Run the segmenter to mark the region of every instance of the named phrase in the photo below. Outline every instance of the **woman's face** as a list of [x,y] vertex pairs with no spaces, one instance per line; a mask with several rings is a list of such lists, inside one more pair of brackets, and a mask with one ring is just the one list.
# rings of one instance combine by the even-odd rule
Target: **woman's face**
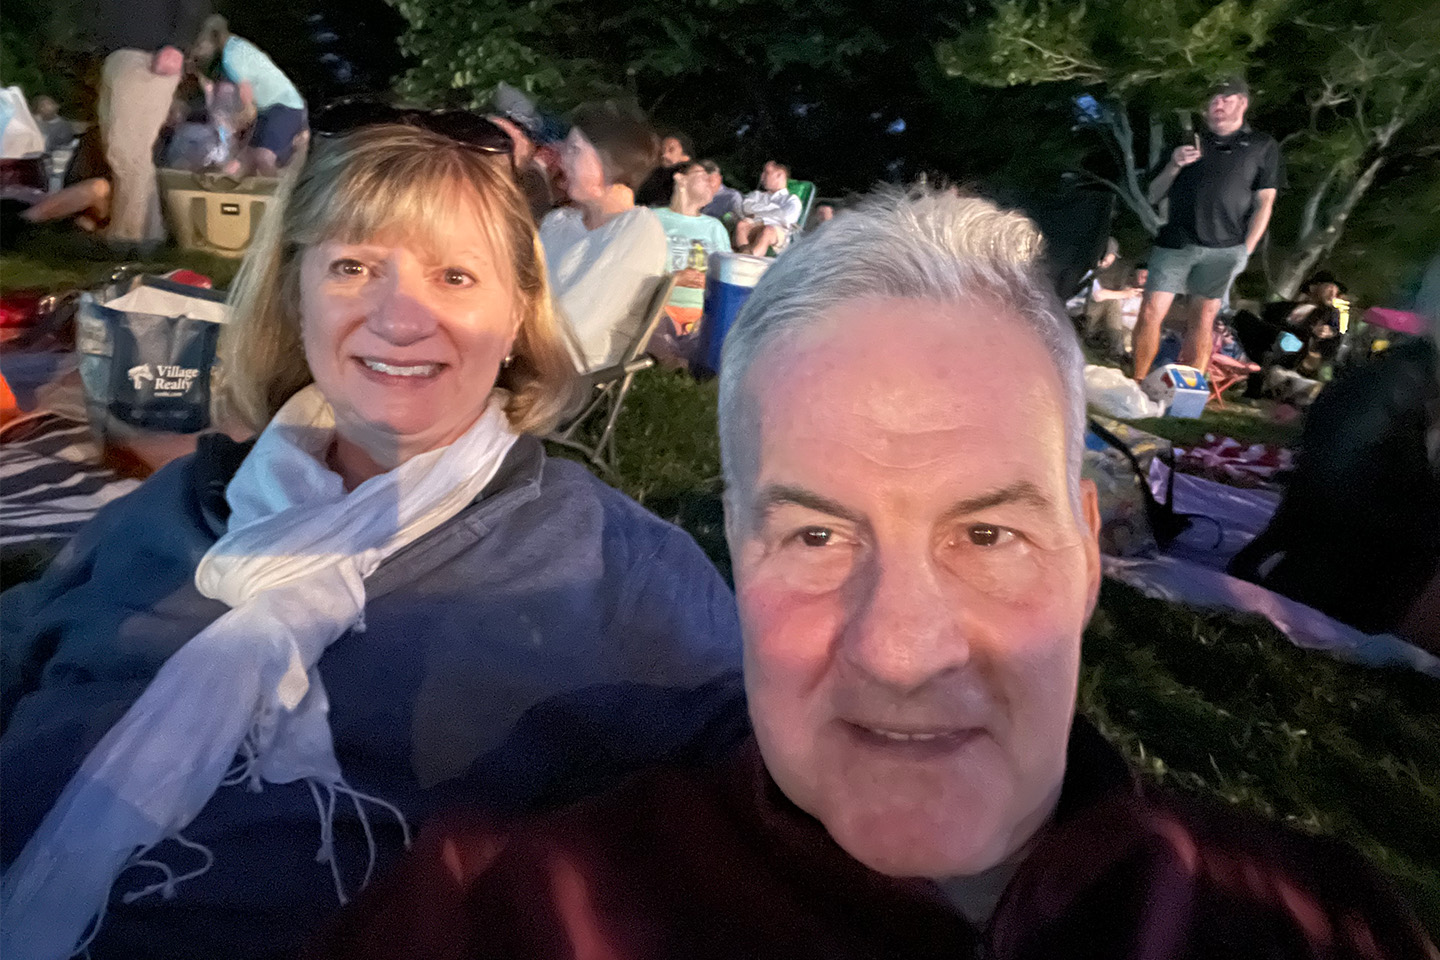
[[600,154],[578,127],[573,127],[560,148],[561,165],[566,179],[568,196],[577,203],[596,202],[603,197],[608,187]]
[[495,253],[472,204],[454,203],[445,223],[433,224],[437,247],[413,242],[400,231],[385,232],[362,243],[323,242],[304,251],[301,262],[301,323],[305,356],[315,382],[335,410],[337,459],[343,463],[340,447],[347,444],[360,448],[374,464],[387,471],[412,456],[452,443],[473,424],[486,405],[503,360],[510,350],[520,323],[514,280],[508,263]]

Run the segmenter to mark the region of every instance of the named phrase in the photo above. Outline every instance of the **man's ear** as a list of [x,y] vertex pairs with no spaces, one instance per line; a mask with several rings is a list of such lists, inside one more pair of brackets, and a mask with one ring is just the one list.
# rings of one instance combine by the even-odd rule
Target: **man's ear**
[[1098,493],[1095,483],[1088,479],[1080,479],[1080,506],[1084,523],[1089,601],[1086,617],[1087,622],[1093,614],[1097,603],[1102,571],[1099,543],[1101,524],[1098,503]]

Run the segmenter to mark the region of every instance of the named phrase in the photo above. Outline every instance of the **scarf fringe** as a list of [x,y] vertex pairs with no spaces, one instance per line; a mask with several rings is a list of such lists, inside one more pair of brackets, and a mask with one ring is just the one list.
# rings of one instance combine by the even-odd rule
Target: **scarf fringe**
[[316,805],[321,827],[321,842],[316,854],[316,862],[329,864],[338,901],[342,907],[349,903],[334,846],[333,824],[338,796],[347,796],[353,804],[366,839],[368,856],[365,873],[355,893],[369,886],[378,858],[378,847],[364,803],[368,802],[392,814],[400,825],[405,850],[410,850],[412,842],[408,821],[398,807],[378,797],[360,792],[349,786],[343,779],[332,783],[319,781],[313,777],[305,779]]

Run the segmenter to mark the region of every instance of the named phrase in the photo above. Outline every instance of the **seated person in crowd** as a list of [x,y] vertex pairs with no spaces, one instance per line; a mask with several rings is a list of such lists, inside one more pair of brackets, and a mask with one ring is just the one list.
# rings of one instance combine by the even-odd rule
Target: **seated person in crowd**
[[1068,311],[1073,315],[1081,313],[1090,300],[1096,281],[1100,281],[1100,287],[1107,289],[1118,289],[1124,286],[1125,268],[1118,260],[1120,250],[1118,241],[1112,237],[1106,239],[1105,249],[1100,258],[1080,279],[1065,304]]
[[253,173],[271,177],[289,163],[298,140],[306,129],[305,102],[292,82],[268,56],[253,43],[230,33],[225,17],[213,15],[206,20],[188,58],[191,68],[214,79],[226,79],[238,86],[245,106],[254,108],[256,117],[247,148],[238,169],[231,171],[243,176]]
[[661,153],[660,162],[662,166],[673,167],[692,159],[693,148],[689,139],[685,134],[675,131],[664,136],[661,140]]
[[739,191],[724,184],[722,173],[717,164],[709,174],[712,187],[714,191],[714,198],[702,208],[701,213],[719,220],[730,229],[739,220],[742,211],[743,197]]
[[813,221],[808,228],[813,229],[833,219],[836,213],[834,206],[827,203],[821,203],[816,206],[814,212]]
[[788,190],[789,167],[772,160],[767,162],[762,169],[760,188],[745,195],[742,206],[741,219],[735,224],[735,247],[737,251],[758,256],[783,249],[798,226],[802,210],[801,200]]
[[45,138],[45,152],[50,153],[68,146],[76,139],[76,132],[70,121],[60,116],[58,103],[49,95],[40,95],[35,100],[32,112],[42,134]]
[[1082,632],[1095,606],[1101,577],[1096,489],[1080,475],[1085,419],[1082,357],[1070,324],[1037,264],[1042,237],[1029,220],[983,201],[926,191],[876,197],[851,210],[767,271],[726,339],[718,402],[727,517],[745,645],[745,679],[754,736],[726,761],[697,771],[653,771],[604,796],[510,825],[456,812],[435,820],[396,872],[372,888],[315,942],[314,957],[693,958],[989,958],[993,960],[1427,957],[1433,956],[1416,917],[1354,850],[1142,783],[1095,728],[1075,716]]
[[637,335],[658,280],[665,274],[669,253],[665,231],[655,213],[634,203],[634,192],[655,167],[659,152],[658,138],[644,121],[607,106],[589,106],[578,109],[561,151],[561,161],[571,205],[554,210],[541,221],[540,230],[550,282],[562,312],[578,342],[577,365],[585,371],[617,363]]
[[687,269],[706,270],[709,255],[715,252],[731,252],[730,239],[723,225],[715,218],[701,213],[702,208],[713,198],[711,171],[717,168],[712,161],[691,161],[677,166],[672,176],[672,190],[668,206],[655,209],[655,213],[665,230],[669,244],[669,272]]
[[[1124,357],[1129,351],[1131,338],[1138,316],[1148,272],[1146,265],[1142,264],[1131,270],[1122,268],[1116,277],[1103,271],[1091,281],[1084,312],[1087,341],[1114,358]],[[1105,285],[1118,282],[1114,288]]]
[[659,331],[659,335],[651,344],[651,353],[680,366],[689,361],[683,341],[694,329],[702,313],[707,270],[710,256],[717,252],[731,253],[730,235],[719,220],[699,212],[713,197],[711,170],[718,169],[713,162],[692,160],[678,165],[672,175],[672,192],[668,206],[654,210],[665,229],[670,249],[668,271],[680,275],[665,308],[670,324]]
[[99,914],[90,957],[209,958],[293,956],[305,936],[408,844],[408,826],[463,797],[506,812],[578,797],[656,761],[704,756],[744,736],[738,625],[732,593],[693,540],[569,461],[548,459],[539,439],[573,401],[575,372],[548,290],[535,227],[510,170],[508,137],[496,127],[451,140],[445,116],[397,110],[353,128],[317,115],[318,138],[283,208],[272,209],[238,276],[222,344],[229,407],[260,432],[247,444],[216,434],[99,513],[38,580],[0,594],[5,816],[0,956],[68,957]]
[[653,207],[665,204],[669,199],[673,183],[673,176],[683,165],[691,161],[693,149],[687,135],[677,132],[673,132],[661,137],[660,164],[645,181],[636,194],[636,204]]
[[33,224],[73,218],[76,227],[88,233],[100,232],[109,224],[111,211],[112,175],[102,139],[101,127],[97,124],[90,127],[80,137],[61,180],[61,188],[46,195],[20,213],[21,221]]
[[1315,379],[1324,363],[1334,359],[1342,342],[1340,335],[1340,312],[1333,302],[1345,289],[1329,271],[1321,270],[1307,280],[1300,288],[1300,300],[1276,301],[1262,307],[1258,316],[1249,310],[1238,310],[1228,320],[1247,356],[1264,367],[1267,372],[1253,377],[1248,395],[1258,396],[1267,374],[1274,369],[1287,370],[1307,379]]
[[[1266,528],[1232,558],[1228,572],[1290,597],[1369,633],[1401,632],[1408,611],[1433,577],[1440,573],[1440,349],[1440,318],[1432,318],[1432,336],[1413,336],[1348,370],[1321,390],[1306,414],[1296,465],[1281,502]],[[1440,655],[1440,622],[1432,622],[1421,640]],[[1422,633],[1418,623],[1406,636]]]

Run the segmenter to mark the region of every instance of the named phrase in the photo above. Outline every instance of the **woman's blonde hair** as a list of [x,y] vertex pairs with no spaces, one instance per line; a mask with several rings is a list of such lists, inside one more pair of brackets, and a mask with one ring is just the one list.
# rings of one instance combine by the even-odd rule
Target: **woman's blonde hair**
[[434,251],[445,248],[437,229],[466,204],[476,213],[497,257],[508,260],[521,319],[510,362],[502,368],[495,384],[511,393],[506,412],[515,431],[542,434],[554,426],[575,400],[578,380],[568,343],[569,334],[552,303],[540,241],[525,198],[517,187],[506,156],[487,154],[443,136],[404,124],[364,126],[335,139],[318,139],[310,155],[284,183],[239,271],[230,296],[231,318],[222,331],[218,419],[239,419],[254,430],[262,429],[285,402],[314,379],[303,354],[300,309],[300,260],[307,249],[323,242],[364,243],[384,234],[408,237]]

